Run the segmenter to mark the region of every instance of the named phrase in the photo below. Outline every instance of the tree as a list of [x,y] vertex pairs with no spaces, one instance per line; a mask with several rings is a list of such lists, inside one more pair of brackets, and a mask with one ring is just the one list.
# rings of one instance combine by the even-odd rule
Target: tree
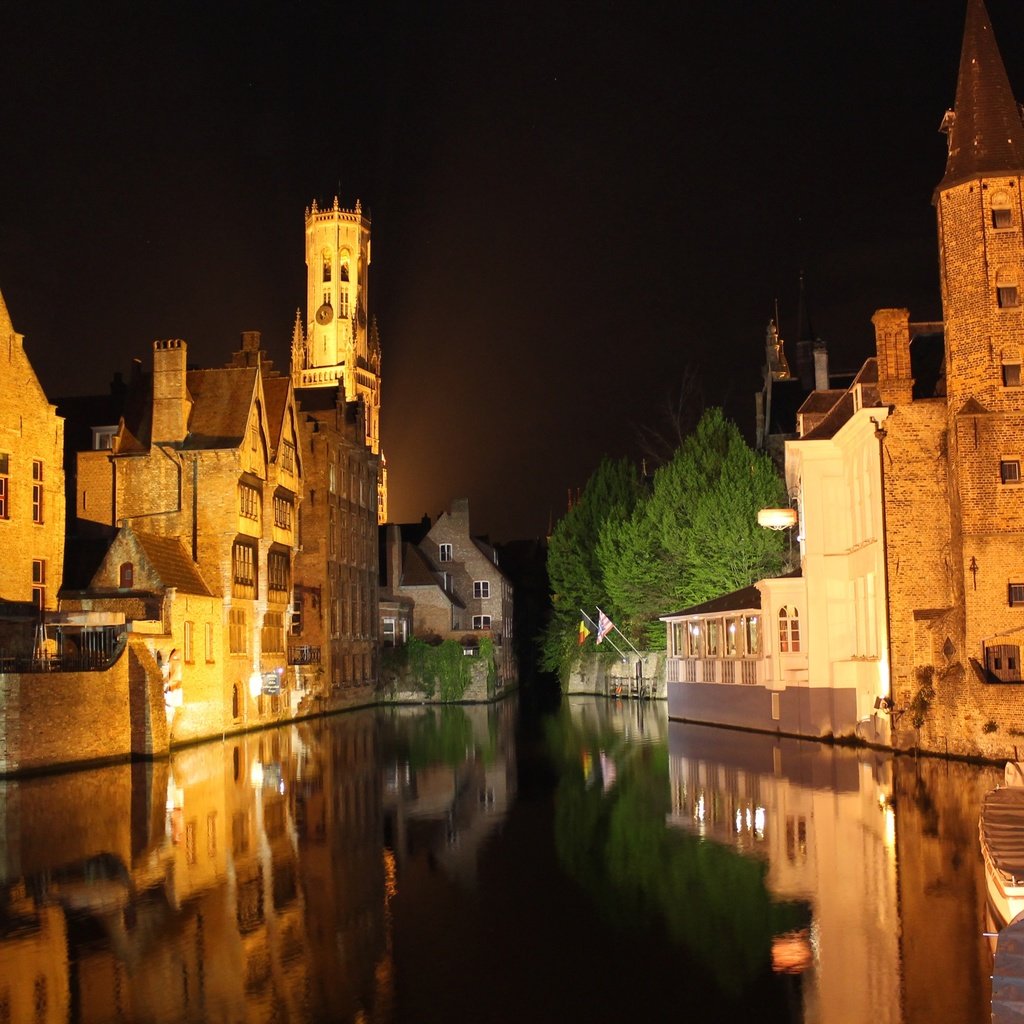
[[629,516],[642,491],[635,468],[626,459],[616,460],[604,459],[591,476],[578,500],[556,526],[549,541],[547,563],[549,580],[552,591],[552,615],[541,641],[541,665],[547,671],[562,671],[576,652],[581,607],[593,615],[595,606],[604,601],[605,593],[596,548],[603,524],[608,520],[620,520]]

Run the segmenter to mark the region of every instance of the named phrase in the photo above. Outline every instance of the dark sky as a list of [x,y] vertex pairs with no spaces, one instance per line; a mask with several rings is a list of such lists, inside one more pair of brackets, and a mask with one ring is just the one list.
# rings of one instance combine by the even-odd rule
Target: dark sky
[[[383,350],[383,439],[389,462],[392,518],[409,521],[468,495],[475,529],[500,540],[541,534],[604,454],[636,454],[637,425],[651,423],[689,370],[702,374],[704,394],[749,427],[768,317],[778,299],[783,336],[795,340],[798,272],[805,268],[813,329],[829,343],[833,367],[854,368],[873,351],[870,315],[879,306],[908,306],[916,319],[939,317],[932,190],[942,175],[946,143],[936,128],[954,98],[964,0],[750,0],[744,3],[545,2],[314,3],[7,4],[0,18],[0,287],[49,395],[101,391],[157,338],[184,337],[196,365],[221,365],[246,329],[260,329],[271,356],[284,368],[294,313],[305,297],[303,209],[313,200],[361,201],[374,218],[370,305],[380,324]],[[1024,96],[1024,3],[990,0],[989,11],[1014,87]]]

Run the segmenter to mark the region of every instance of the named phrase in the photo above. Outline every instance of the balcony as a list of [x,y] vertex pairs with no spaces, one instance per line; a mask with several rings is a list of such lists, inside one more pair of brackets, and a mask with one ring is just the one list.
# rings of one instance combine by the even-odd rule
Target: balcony
[[319,664],[321,661],[321,647],[318,645],[310,645],[289,645],[287,654],[289,665],[306,665]]

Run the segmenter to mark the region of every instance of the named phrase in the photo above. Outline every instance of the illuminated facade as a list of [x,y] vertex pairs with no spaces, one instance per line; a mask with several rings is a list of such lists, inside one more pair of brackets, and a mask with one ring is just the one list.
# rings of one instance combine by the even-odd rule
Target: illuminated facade
[[[197,617],[192,620],[191,659],[186,658],[182,633],[182,713],[175,722],[194,720],[201,736],[291,717],[299,698],[287,669],[285,638],[291,610],[293,563],[302,480],[302,465],[291,380],[274,372],[261,350],[259,332],[246,332],[232,362],[222,369],[188,370],[184,341],[154,342],[152,377],[139,373],[131,385],[124,414],[111,449],[78,453],[76,515],[109,533],[126,524],[138,533],[176,539],[221,607],[215,635],[208,639]],[[133,596],[134,565],[118,565],[123,609],[128,619],[141,617]],[[209,673],[211,663],[220,666],[224,696],[205,708],[209,687],[194,685]],[[150,644],[163,653],[177,647],[178,636],[154,636]],[[178,737],[172,724],[172,740],[196,736],[193,729]],[[203,666],[193,675],[190,660]]]
[[[342,209],[336,196],[330,209],[320,209],[315,200],[305,212],[307,287],[305,324],[298,313],[292,338],[292,376],[295,389],[336,389],[340,383],[348,400],[361,400],[365,408],[365,442],[374,455],[380,456],[381,350],[376,324],[368,315],[368,273],[371,260],[370,222],[358,200],[352,210]],[[383,456],[378,482],[378,523],[387,520],[387,491]]]
[[27,618],[38,617],[38,611],[55,609],[63,571],[65,511],[63,460],[64,422],[44,394],[24,348],[24,337],[15,331],[4,300],[0,294],[0,364],[6,386],[0,398],[0,539],[5,555],[0,561],[0,605],[19,606]]

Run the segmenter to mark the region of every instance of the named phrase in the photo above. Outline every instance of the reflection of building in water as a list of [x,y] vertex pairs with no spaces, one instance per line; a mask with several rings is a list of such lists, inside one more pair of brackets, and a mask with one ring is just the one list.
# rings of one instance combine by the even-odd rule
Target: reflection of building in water
[[387,923],[386,892],[387,863],[382,850],[381,800],[378,761],[377,718],[373,712],[356,712],[332,719],[329,728],[318,722],[297,729],[305,745],[295,765],[295,779],[290,799],[294,814],[301,867],[300,886],[304,896],[312,966],[311,1015],[318,1020],[388,1020],[394,980]]
[[[470,887],[475,884],[478,856],[488,837],[501,825],[516,795],[516,770],[514,736],[517,702],[507,699],[492,705],[457,706],[440,710],[400,710],[395,716],[410,739],[411,756],[395,760],[386,769],[384,785],[385,817],[399,872],[412,858],[425,857],[430,867],[439,867],[454,881]],[[467,735],[464,753],[456,763],[437,757],[437,749],[452,749],[443,742],[421,765],[415,748],[422,729],[433,728],[436,720],[441,736]]]
[[671,801],[670,822],[704,838],[767,860],[767,886],[776,900],[807,900],[814,910],[810,934],[777,941],[774,956],[776,970],[794,971],[809,967],[803,975],[804,1021],[900,1021],[901,993],[894,816],[890,801],[890,760],[874,753],[839,750],[808,742],[671,723],[669,730]]
[[70,1020],[81,1020],[214,1020],[389,1019],[392,979],[388,966],[385,877],[380,838],[380,799],[373,713],[355,713],[326,727],[291,727],[181,751],[166,765],[134,765],[0,786],[0,822],[8,839],[0,848],[0,1020]]
[[638,744],[663,743],[667,740],[668,728],[667,708],[664,702],[638,701],[611,701],[603,697],[575,695],[565,698],[572,722],[577,726],[589,725],[598,728],[611,730],[629,742]]

